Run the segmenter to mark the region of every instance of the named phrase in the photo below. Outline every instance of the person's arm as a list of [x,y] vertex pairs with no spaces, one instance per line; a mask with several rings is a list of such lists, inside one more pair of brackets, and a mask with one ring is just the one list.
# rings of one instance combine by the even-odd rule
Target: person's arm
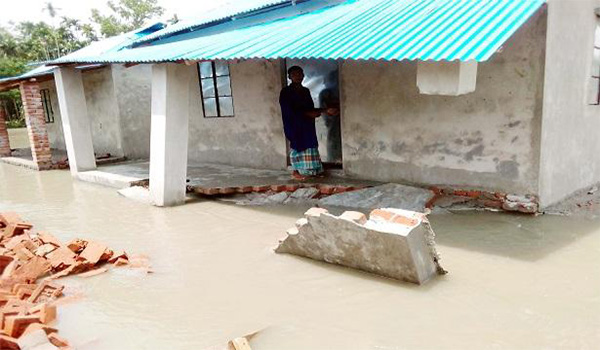
[[326,109],[319,108],[315,108],[314,105],[314,101],[312,100],[312,96],[310,95],[310,91],[306,88],[304,97],[306,100],[307,109],[303,114],[304,116],[308,118],[315,119],[319,118],[325,110]]

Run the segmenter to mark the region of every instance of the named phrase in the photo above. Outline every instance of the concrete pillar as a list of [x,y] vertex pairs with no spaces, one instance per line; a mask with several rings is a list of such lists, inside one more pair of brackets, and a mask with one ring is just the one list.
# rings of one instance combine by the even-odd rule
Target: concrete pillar
[[39,170],[46,170],[52,168],[52,158],[48,134],[45,120],[40,91],[39,84],[34,81],[20,83],[20,90],[26,121],[33,160]]
[[71,67],[61,67],[55,69],[54,73],[60,109],[65,142],[68,156],[70,169],[73,176],[80,172],[96,169],[96,165],[92,139],[92,134],[85,97],[81,73],[79,70]]
[[153,203],[158,206],[171,206],[183,204],[185,200],[187,168],[190,89],[190,84],[197,75],[196,69],[194,65],[189,66],[181,64],[158,64],[153,66],[152,73],[152,99],[150,165],[150,193]]
[[6,118],[4,109],[0,107],[0,157],[7,157],[11,155],[11,151],[9,137],[7,128],[6,123]]

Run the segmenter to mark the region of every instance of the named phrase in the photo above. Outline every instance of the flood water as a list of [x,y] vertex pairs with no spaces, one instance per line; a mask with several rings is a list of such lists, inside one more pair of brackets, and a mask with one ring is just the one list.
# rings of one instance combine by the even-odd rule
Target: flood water
[[120,197],[114,189],[72,181],[68,171],[35,172],[0,163],[0,211],[17,211],[39,229],[48,230],[64,241],[76,237],[100,240],[113,248],[150,256],[155,273],[148,275],[123,267],[89,279],[73,277],[62,281],[67,284],[69,293],[83,293],[83,299],[60,307],[57,328],[79,350],[139,350],[143,349],[200,350],[266,327],[251,343],[253,350],[367,349],[383,350],[424,349],[597,349],[600,342],[600,222],[558,217],[532,217],[487,213],[469,213],[433,216],[432,221],[443,263],[449,274],[420,287],[286,255],[276,255],[271,250],[306,208],[249,208],[209,201],[200,201],[177,208],[155,208]]

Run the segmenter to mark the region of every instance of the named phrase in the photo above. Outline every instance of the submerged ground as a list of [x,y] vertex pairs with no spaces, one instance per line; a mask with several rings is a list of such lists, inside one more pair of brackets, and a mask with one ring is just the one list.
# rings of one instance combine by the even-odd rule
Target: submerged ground
[[266,327],[251,343],[255,350],[364,349],[596,349],[600,339],[600,221],[552,216],[534,217],[493,213],[464,213],[439,215],[431,217],[443,265],[450,273],[421,287],[396,282],[341,268],[286,255],[275,255],[271,250],[306,208],[296,207],[243,207],[211,201],[198,201],[178,208],[158,209],[120,197],[114,189],[73,181],[68,171],[36,172],[0,163],[0,211],[17,211],[39,229],[48,230],[64,241],[76,237],[101,240],[111,247],[149,255],[156,273],[146,275],[125,268],[88,279],[67,279],[70,293],[81,292],[85,298],[60,308],[58,327],[62,335],[80,350],[202,349]]

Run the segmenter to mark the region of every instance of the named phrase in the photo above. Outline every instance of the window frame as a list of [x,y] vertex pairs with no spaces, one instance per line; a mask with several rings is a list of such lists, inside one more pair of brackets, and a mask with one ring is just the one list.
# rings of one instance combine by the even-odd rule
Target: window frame
[[44,112],[44,119],[46,124],[50,124],[55,122],[55,120],[54,113],[51,101],[50,89],[40,89],[40,93],[42,102],[42,108]]
[[[217,118],[235,118],[235,107],[233,95],[233,91],[231,85],[231,74],[228,61],[221,61],[227,65],[227,74],[218,76],[216,66],[216,61],[212,60],[213,61],[206,61],[198,62],[197,69],[201,99],[202,109],[204,118],[210,119]],[[230,95],[220,95],[219,92],[217,78],[226,77],[229,79],[229,89],[231,93]],[[223,115],[221,111],[221,105],[220,98],[231,98],[231,103],[232,115]],[[205,104],[205,100],[214,98],[217,112],[217,116],[207,116]],[[203,85],[202,84],[203,80],[210,80],[212,81],[214,92],[214,97],[204,97]],[[212,76],[202,78],[201,64],[210,63],[211,67]]]

